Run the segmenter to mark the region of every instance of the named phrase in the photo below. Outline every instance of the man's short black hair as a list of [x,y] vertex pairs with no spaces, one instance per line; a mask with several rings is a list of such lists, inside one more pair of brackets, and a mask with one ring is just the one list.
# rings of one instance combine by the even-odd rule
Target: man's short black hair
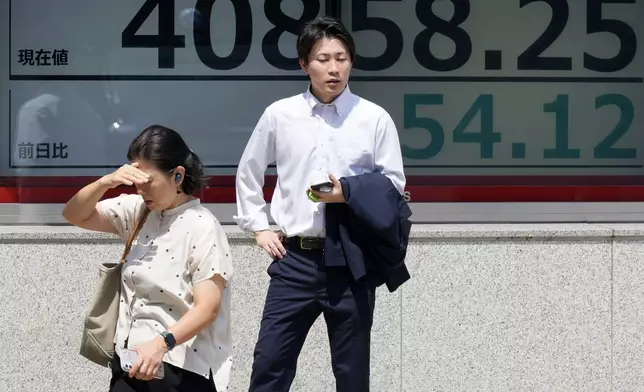
[[320,40],[325,38],[330,39],[334,38],[340,40],[346,47],[352,62],[354,61],[355,53],[355,44],[352,36],[342,23],[338,20],[334,18],[326,16],[322,16],[305,23],[302,28],[297,40],[297,50],[299,59],[308,64],[311,51],[315,44]]

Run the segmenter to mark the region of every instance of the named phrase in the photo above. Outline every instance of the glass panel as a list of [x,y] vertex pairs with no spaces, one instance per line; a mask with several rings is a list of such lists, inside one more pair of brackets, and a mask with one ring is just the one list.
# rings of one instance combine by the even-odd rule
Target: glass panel
[[[591,0],[584,1],[504,0],[489,1],[449,0],[386,1],[378,0],[344,0],[342,4],[342,20],[355,37],[358,55],[351,85],[353,91],[381,105],[391,113],[399,129],[410,185],[443,185],[449,188],[420,187],[411,198],[415,201],[486,201],[476,196],[477,189],[458,186],[481,185],[481,195],[492,192],[504,201],[523,201],[527,199],[505,187],[490,189],[488,185],[555,186],[547,188],[526,188],[528,200],[562,200],[598,200],[608,188],[600,187],[592,191],[592,186],[642,184],[644,125],[644,57],[637,44],[644,31],[644,4],[633,0],[613,1]],[[570,193],[570,188],[558,189],[563,185],[580,185],[579,192]],[[621,200],[620,193],[615,193],[612,200]],[[639,190],[638,201],[644,196]]]
[[[413,202],[644,201],[643,165],[644,58],[636,43],[643,35],[644,3],[631,1],[466,0],[334,0],[356,41],[359,57],[352,76],[351,90],[387,109],[399,127],[408,176],[408,194]],[[215,1],[211,0],[116,0],[108,2],[93,0],[8,0],[0,3],[0,53],[9,53],[0,66],[0,206],[10,203],[62,203],[92,178],[106,173],[124,163],[127,144],[146,126],[157,123],[176,128],[206,163],[211,187],[200,196],[208,203],[234,203],[233,180],[238,159],[262,110],[273,101],[305,90],[307,82],[296,61],[295,34],[303,21],[325,13],[326,0]],[[267,181],[269,195],[274,176]]]
[[125,163],[127,146],[140,131],[151,124],[161,124],[179,131],[207,166],[207,174],[214,175],[213,184],[226,184],[227,189],[204,196],[206,202],[234,202],[233,175],[247,140],[264,108],[275,100],[305,91],[307,79],[299,67],[295,42],[300,23],[325,13],[325,0],[250,1],[178,0],[115,1],[79,0],[50,1],[34,0],[8,0],[1,5],[3,15],[11,15],[2,28],[4,53],[10,53],[9,61],[1,63],[3,107],[9,114],[0,126],[4,158],[0,162],[0,173],[6,185],[15,190],[14,198],[5,195],[2,201],[58,203],[66,201],[80,185]]

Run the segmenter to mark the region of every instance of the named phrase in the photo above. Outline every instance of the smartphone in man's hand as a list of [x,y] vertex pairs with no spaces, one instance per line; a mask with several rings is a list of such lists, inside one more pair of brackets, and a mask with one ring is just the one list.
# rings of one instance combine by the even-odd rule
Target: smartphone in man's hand
[[331,181],[315,184],[310,186],[310,188],[318,192],[324,193],[328,193],[332,192],[333,188],[333,183]]

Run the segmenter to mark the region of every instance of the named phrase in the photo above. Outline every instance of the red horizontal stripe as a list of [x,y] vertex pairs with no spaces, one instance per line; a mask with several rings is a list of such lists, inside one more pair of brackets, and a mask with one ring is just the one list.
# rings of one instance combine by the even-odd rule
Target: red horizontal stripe
[[[408,176],[406,191],[411,193],[411,202],[587,202],[644,201],[644,176]],[[27,176],[23,177],[0,177],[0,203],[65,203],[83,186],[95,180],[98,177],[80,176]],[[205,188],[199,196],[206,203],[235,203],[235,175],[217,175],[207,179]],[[265,200],[270,200],[276,181],[276,176],[266,176]],[[110,197],[123,193],[133,193],[135,188],[122,187],[109,191],[105,197]]]
[[[411,202],[619,202],[629,202],[644,201],[644,186],[410,186],[405,190],[411,193]],[[66,203],[80,188],[69,186],[65,187],[0,187],[0,203]],[[205,188],[199,195],[203,203],[235,203],[235,187],[222,187]],[[118,188],[109,191],[105,197],[111,197],[123,193],[134,193],[134,188]],[[267,187],[264,192],[266,200],[270,201],[274,188]]]
[[[622,185],[628,186],[639,185],[644,185],[644,176],[521,176],[517,175],[497,176],[466,176],[452,175],[436,176],[412,175],[407,177],[407,186],[496,186],[501,185],[524,186],[565,186],[569,185],[586,186]],[[25,176],[23,177],[0,177],[0,187],[81,187],[97,179],[99,177],[87,176]],[[209,177],[204,181],[206,187],[228,187],[235,186],[235,175],[217,175]],[[276,176],[265,176],[265,183],[266,187],[274,187],[276,183]]]

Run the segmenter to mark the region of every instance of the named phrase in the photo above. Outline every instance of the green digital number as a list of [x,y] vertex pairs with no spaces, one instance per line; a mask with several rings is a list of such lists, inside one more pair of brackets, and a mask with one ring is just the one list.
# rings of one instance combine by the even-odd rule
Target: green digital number
[[[453,133],[453,142],[458,143],[480,143],[480,158],[487,159],[493,158],[494,150],[494,144],[501,142],[501,134],[494,131],[494,121],[493,98],[492,94],[484,94],[479,96],[456,126]],[[480,132],[466,132],[466,129],[470,124],[474,118],[480,112]]]
[[[453,143],[479,143],[481,158],[488,159],[493,158],[493,152],[494,144],[501,142],[501,134],[493,130],[494,123],[493,110],[493,96],[489,94],[483,94],[478,97],[458,123],[453,132]],[[404,129],[417,128],[422,129],[429,133],[430,142],[425,148],[414,148],[403,144],[402,148],[403,156],[410,159],[428,159],[437,155],[443,147],[445,142],[445,132],[441,124],[433,118],[418,116],[417,111],[418,107],[424,105],[442,105],[444,100],[442,94],[406,94],[404,98]],[[480,114],[480,131],[476,132],[466,130],[472,122],[477,114]]]
[[418,106],[425,105],[443,105],[443,94],[408,94],[404,96],[404,114],[403,125],[405,129],[416,128],[422,129],[429,133],[430,137],[430,142],[426,147],[418,149],[403,145],[402,148],[402,153],[404,157],[412,159],[428,159],[437,155],[443,147],[445,141],[443,128],[438,121],[428,117],[419,117],[417,113]]
[[[480,147],[480,158],[485,159],[494,159],[494,145],[501,142],[501,133],[494,131],[494,97],[490,94],[480,94],[453,129],[452,138],[453,143],[478,143]],[[429,134],[430,140],[429,144],[421,149],[402,144],[403,157],[410,159],[430,159],[440,153],[445,143],[445,129],[436,119],[418,115],[419,106],[444,105],[444,94],[406,94],[404,98],[404,129],[414,128],[423,130]],[[604,94],[595,98],[595,109],[611,106],[618,107],[620,119],[610,132],[593,150],[593,157],[597,159],[632,159],[637,157],[637,147],[619,148],[615,146],[630,129],[634,119],[634,106],[629,98],[620,94]],[[554,147],[543,149],[543,159],[580,159],[581,149],[571,147],[569,137],[570,128],[569,113],[569,95],[559,93],[554,101],[543,104],[543,112],[554,114]],[[525,158],[524,143],[512,145],[514,158]],[[479,131],[468,130],[477,115],[480,116]]]
[[[595,110],[607,106],[616,106],[620,112],[620,118],[613,130],[593,149],[593,157],[597,159],[623,159],[636,158],[637,154],[637,148],[617,148],[613,146],[630,130],[634,116],[634,108],[630,99],[623,95],[619,94],[605,94],[595,98]],[[580,150],[569,146],[569,99],[568,95],[558,95],[555,101],[544,104],[543,109],[545,113],[555,113],[555,148],[544,149],[543,158],[551,158],[576,159],[580,158]]]
[[634,116],[634,108],[630,99],[623,95],[619,94],[606,94],[597,97],[595,100],[595,108],[597,109],[611,105],[616,106],[620,112],[620,118],[618,122],[611,132],[594,148],[594,158],[602,159],[619,158],[637,158],[637,148],[614,148],[615,143],[628,132],[632,123]]
[[556,101],[551,102],[543,105],[543,111],[547,113],[555,113],[555,147],[553,148],[544,149],[543,157],[547,159],[576,159],[580,158],[580,149],[573,149],[569,147],[569,99],[568,95],[557,95]]

